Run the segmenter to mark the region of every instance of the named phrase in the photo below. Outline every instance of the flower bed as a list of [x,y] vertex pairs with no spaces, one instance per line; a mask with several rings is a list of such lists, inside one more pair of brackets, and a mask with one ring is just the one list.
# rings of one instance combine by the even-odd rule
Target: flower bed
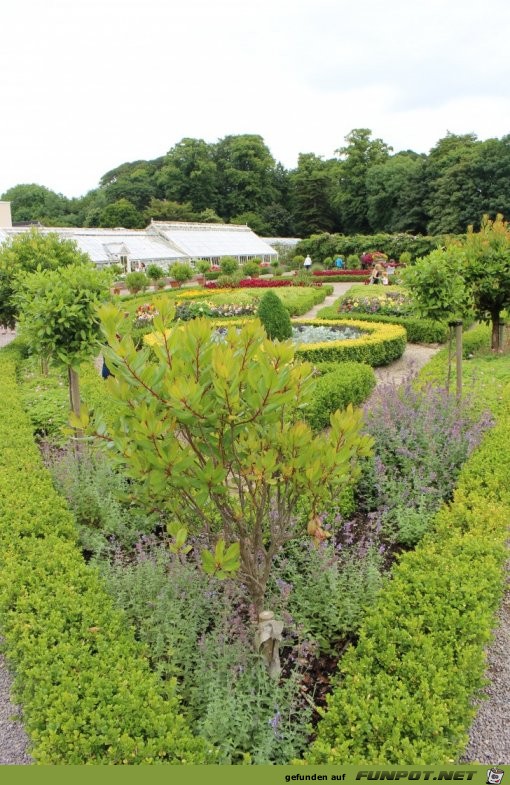
[[[273,279],[250,278],[248,279],[243,279],[239,281],[238,287],[231,287],[234,288],[271,288],[295,286],[322,286],[322,281],[300,282],[296,282],[291,279]],[[215,289],[218,285],[213,281],[205,283],[205,288],[210,289]]]
[[355,278],[362,277],[371,277],[367,274],[367,270],[355,269],[344,269],[337,268],[329,270],[314,270],[311,275],[316,276],[322,277],[337,276],[341,278],[347,276],[351,276]]

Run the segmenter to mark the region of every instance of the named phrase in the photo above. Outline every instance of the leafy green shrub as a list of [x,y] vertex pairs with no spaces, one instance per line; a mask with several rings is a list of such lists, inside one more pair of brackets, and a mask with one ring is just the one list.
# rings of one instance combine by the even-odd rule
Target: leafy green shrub
[[193,277],[193,269],[189,263],[179,262],[174,262],[169,269],[169,274],[176,282],[183,283],[189,280]]
[[246,262],[243,266],[242,270],[243,276],[254,277],[258,277],[260,273],[259,261],[251,260]]
[[346,261],[346,269],[352,270],[356,269],[360,269],[361,265],[360,257],[356,254],[348,254]]
[[217,284],[218,288],[237,288],[241,280],[242,280],[241,273],[237,272],[230,275],[222,274],[217,279]]
[[283,305],[279,297],[273,291],[269,290],[264,293],[260,301],[258,309],[258,316],[262,323],[268,337],[272,340],[286,340],[292,336],[292,327],[289,314],[287,310]]
[[63,499],[55,492],[48,472],[44,469],[26,416],[22,411],[15,380],[18,352],[15,346],[0,351],[0,588],[0,619],[6,655],[16,673],[15,692],[23,707],[25,727],[34,744],[30,754],[41,764],[201,763],[215,759],[202,740],[194,738],[180,715],[172,681],[167,684],[164,698],[155,675],[149,671],[144,651],[126,625],[125,616],[114,608],[96,571],[86,566],[76,546],[75,523]]
[[163,269],[158,265],[153,263],[153,264],[148,265],[146,272],[147,277],[154,282],[164,277],[165,273]]
[[369,273],[365,276],[358,274],[350,274],[342,273],[340,269],[337,275],[333,274],[322,275],[315,275],[313,280],[316,282],[329,283],[337,282],[352,283],[359,283],[365,280],[368,281],[370,277]]
[[148,284],[148,279],[145,273],[141,272],[132,272],[127,274],[125,279],[125,283],[130,293],[134,294],[142,290],[145,291]]
[[239,271],[239,264],[236,258],[230,256],[226,256],[221,259],[220,264],[221,274],[224,276],[232,276]]
[[408,251],[404,251],[399,255],[399,260],[400,264],[405,265],[407,265],[411,263],[412,259],[411,253]]
[[353,362],[341,362],[337,363],[323,363],[318,365],[318,370],[322,375],[315,381],[313,400],[304,412],[304,417],[314,430],[319,430],[328,426],[330,414],[339,409],[343,409],[350,403],[356,406],[362,403],[370,394],[374,388],[376,382],[374,372],[369,365]]

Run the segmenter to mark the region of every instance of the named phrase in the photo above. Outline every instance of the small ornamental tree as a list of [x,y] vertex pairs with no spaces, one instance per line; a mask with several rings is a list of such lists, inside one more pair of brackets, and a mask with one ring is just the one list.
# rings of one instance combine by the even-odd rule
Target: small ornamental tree
[[90,256],[80,251],[75,241],[60,238],[56,232],[43,234],[35,228],[25,233],[17,235],[3,244],[0,248],[0,325],[10,328],[14,328],[18,313],[18,309],[15,298],[20,284],[27,274],[40,270],[57,270],[70,265],[85,264],[90,264]]
[[81,363],[96,354],[100,346],[100,332],[97,305],[109,297],[109,275],[99,271],[91,265],[74,265],[58,270],[45,270],[30,274],[24,279],[16,299],[20,314],[20,329],[32,352],[47,360],[51,358],[65,366],[68,372],[71,410],[80,417],[80,403],[78,370]]
[[148,284],[148,280],[147,276],[144,272],[140,271],[134,271],[126,275],[125,279],[125,283],[131,293],[136,293],[142,290],[144,291]]
[[188,263],[174,262],[169,269],[169,275],[175,280],[180,283],[190,280],[193,276],[193,269]]
[[464,277],[465,254],[463,249],[457,245],[450,245],[447,249],[435,250],[425,257],[418,259],[415,265],[406,268],[402,273],[402,279],[411,292],[418,312],[424,317],[440,321],[466,316],[472,309],[472,299]]
[[265,292],[260,301],[257,315],[262,323],[266,332],[268,339],[281,341],[286,340],[292,337],[292,327],[289,313],[278,296],[272,290]]
[[491,346],[494,351],[500,351],[500,323],[502,310],[510,308],[510,229],[507,221],[500,215],[493,221],[485,215],[479,232],[474,232],[472,226],[469,227],[464,247],[466,256],[464,273],[467,284],[471,287],[477,316],[482,320],[492,322],[492,337]]
[[163,269],[159,265],[155,264],[150,264],[147,268],[146,275],[151,281],[155,282],[163,277],[165,273]]
[[202,554],[204,569],[222,578],[240,566],[239,575],[259,613],[262,609],[273,558],[285,543],[302,534],[296,509],[306,510],[309,517],[308,530],[318,542],[327,536],[318,517],[359,474],[358,458],[370,454],[371,438],[361,434],[362,412],[350,409],[332,414],[330,431],[314,437],[309,426],[298,415],[312,398],[312,365],[295,362],[292,344],[269,342],[259,321],[254,319],[239,329],[231,327],[221,342],[209,320],[203,318],[173,325],[174,307],[165,303],[155,321],[151,345],[137,352],[125,328],[121,312],[111,305],[100,308],[104,332],[110,347],[104,354],[115,376],[108,380],[109,391],[119,403],[118,419],[109,426],[99,425],[96,433],[109,441],[118,459],[141,482],[151,507],[166,510],[173,518],[168,530],[175,538],[173,547],[185,555],[188,528],[206,540],[210,548]]

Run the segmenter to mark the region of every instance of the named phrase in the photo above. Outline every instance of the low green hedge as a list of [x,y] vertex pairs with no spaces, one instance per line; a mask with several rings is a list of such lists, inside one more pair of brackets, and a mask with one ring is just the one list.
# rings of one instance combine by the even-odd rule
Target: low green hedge
[[[296,349],[296,355],[313,363],[322,362],[330,362],[351,361],[365,363],[373,367],[386,365],[402,356],[406,346],[406,332],[403,327],[392,324],[373,323],[360,320],[348,320],[349,326],[358,327],[367,333],[361,337],[353,339],[325,342],[314,344],[301,344]],[[293,321],[294,324],[329,325],[338,325],[340,321],[319,319],[302,319]]]
[[338,409],[345,409],[349,403],[357,406],[364,402],[375,387],[376,381],[374,371],[369,365],[353,362],[342,362],[338,363],[319,363],[316,367],[321,374],[316,380],[314,387],[313,401],[304,411],[304,417],[314,430],[319,430],[328,426],[330,422],[330,415]]
[[319,276],[321,275],[314,276],[314,280],[325,283],[330,282],[330,283],[337,282],[361,283],[365,280],[369,281],[370,277],[370,271],[366,276],[356,275],[335,275]]
[[96,571],[86,566],[76,545],[74,521],[64,501],[55,491],[35,445],[30,424],[22,408],[16,381],[16,367],[20,350],[9,347],[0,351],[0,620],[6,655],[15,673],[15,696],[23,705],[25,727],[33,743],[32,755],[41,764],[204,763],[214,758],[202,740],[193,737],[179,711],[173,684],[167,684],[167,695],[161,695],[158,677],[151,673],[144,648],[135,641],[122,613],[115,610]]
[[339,313],[338,308],[338,304],[321,309],[318,314],[318,318],[331,319],[362,319],[368,321],[373,321],[390,324],[397,324],[402,326],[406,329],[407,335],[407,340],[412,343],[444,343],[448,338],[448,326],[440,322],[409,316],[405,317],[374,314],[358,314]]
[[468,730],[475,712],[473,697],[483,684],[485,663],[484,648],[490,640],[496,612],[504,587],[504,564],[509,555],[506,546],[510,516],[510,489],[507,482],[510,471],[510,391],[507,385],[499,422],[468,461],[462,471],[453,502],[438,513],[434,531],[425,538],[415,551],[403,555],[375,606],[369,612],[362,629],[359,644],[345,655],[314,743],[306,759],[307,763],[363,764],[434,764],[452,762],[465,748]]

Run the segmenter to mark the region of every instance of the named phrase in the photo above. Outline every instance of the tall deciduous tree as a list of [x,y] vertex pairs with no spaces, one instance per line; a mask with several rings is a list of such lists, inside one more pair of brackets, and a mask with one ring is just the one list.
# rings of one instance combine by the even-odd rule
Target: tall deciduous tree
[[367,184],[367,176],[370,168],[386,161],[392,149],[382,139],[371,139],[371,130],[366,128],[353,129],[345,138],[346,145],[336,151],[341,161],[339,191],[335,199],[335,203],[340,212],[342,231],[347,234],[368,232],[370,228],[368,217]]
[[157,183],[165,199],[181,203],[190,203],[194,212],[200,212],[206,209],[217,210],[218,202],[217,166],[214,157],[214,146],[206,143],[203,139],[184,138],[166,154],[163,165],[157,175]]
[[361,434],[361,412],[348,411],[331,415],[331,430],[316,437],[297,414],[313,395],[312,366],[294,362],[294,350],[290,342],[277,343],[267,340],[261,324],[256,319],[239,329],[229,328],[224,341],[219,342],[209,321],[200,318],[177,326],[171,323],[173,312],[163,307],[154,321],[155,331],[152,348],[137,352],[128,336],[122,337],[126,326],[121,314],[110,306],[101,310],[105,333],[111,348],[107,353],[108,365],[115,372],[109,390],[119,403],[119,418],[108,434],[120,461],[129,465],[130,474],[142,480],[151,503],[169,511],[183,527],[200,531],[212,545],[221,536],[228,544],[240,543],[241,577],[258,612],[262,609],[273,558],[283,544],[301,534],[296,512],[298,505],[309,512],[309,531],[318,542],[326,535],[317,516],[360,472],[356,459],[370,452],[371,440]]
[[425,157],[407,150],[390,157],[385,162],[373,165],[368,169],[366,178],[367,198],[367,216],[372,231],[393,233],[400,232],[424,233],[426,228],[426,216],[423,205],[424,192],[423,181],[423,168]]
[[290,197],[296,233],[300,236],[305,237],[316,233],[333,231],[337,226],[334,209],[332,205],[335,180],[335,170],[339,168],[335,161],[326,161],[312,153],[299,154],[298,167],[290,174]]
[[219,213],[225,218],[229,219],[233,216],[249,211],[253,211],[259,214],[261,209],[273,203],[279,197],[275,182],[275,173],[276,163],[260,135],[244,134],[246,135],[227,136],[220,140],[215,147],[214,157],[218,173]]

